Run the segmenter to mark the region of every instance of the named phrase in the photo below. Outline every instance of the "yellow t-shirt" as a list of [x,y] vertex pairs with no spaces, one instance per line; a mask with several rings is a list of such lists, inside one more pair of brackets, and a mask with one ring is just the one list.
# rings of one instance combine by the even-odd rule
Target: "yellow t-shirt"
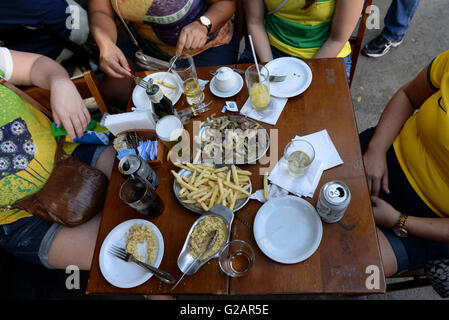
[[428,68],[428,80],[435,93],[425,101],[418,111],[408,119],[398,136],[395,140],[393,146],[402,169],[412,187],[424,202],[437,214],[442,217],[449,217],[449,117],[448,113],[449,107],[449,50],[435,58]]
[[[332,25],[332,21],[336,5],[336,0],[317,0],[309,9],[304,9],[306,2],[305,0],[291,0],[286,2],[282,8],[276,12],[267,16],[265,20],[265,25],[269,39],[271,45],[283,52],[295,56],[306,59],[312,58],[326,41],[330,35]],[[267,8],[268,12],[274,10],[281,4],[282,0],[265,0],[265,4]],[[351,48],[348,41],[337,57],[345,57],[351,53]]]

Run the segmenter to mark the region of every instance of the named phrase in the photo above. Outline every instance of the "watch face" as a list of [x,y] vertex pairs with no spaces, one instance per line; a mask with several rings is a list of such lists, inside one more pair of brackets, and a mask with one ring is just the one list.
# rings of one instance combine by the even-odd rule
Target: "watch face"
[[208,26],[211,24],[210,20],[205,16],[201,16],[200,19],[202,23]]
[[396,228],[392,231],[394,231],[395,235],[402,238],[407,237],[408,233],[407,231],[401,228]]

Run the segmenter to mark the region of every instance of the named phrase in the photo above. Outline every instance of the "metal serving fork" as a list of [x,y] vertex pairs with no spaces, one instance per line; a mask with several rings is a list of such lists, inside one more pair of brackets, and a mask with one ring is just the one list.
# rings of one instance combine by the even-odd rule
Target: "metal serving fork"
[[174,283],[175,279],[170,273],[166,272],[155,267],[140,261],[133,256],[132,254],[128,253],[125,249],[115,245],[111,245],[109,252],[112,255],[124,261],[129,262],[133,262],[153,274],[164,282],[169,283]]

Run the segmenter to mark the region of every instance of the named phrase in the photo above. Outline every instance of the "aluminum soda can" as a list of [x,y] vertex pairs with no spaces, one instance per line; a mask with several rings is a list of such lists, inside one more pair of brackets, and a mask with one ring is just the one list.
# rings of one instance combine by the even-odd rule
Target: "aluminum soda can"
[[127,155],[120,160],[119,165],[119,170],[123,175],[128,176],[138,176],[148,181],[152,189],[155,190],[159,184],[159,178],[155,171],[151,167],[145,160],[139,156],[130,154],[132,155]]
[[323,185],[320,192],[316,206],[317,211],[323,221],[329,223],[334,223],[339,221],[343,217],[351,199],[350,191],[346,184],[340,181],[331,181]]

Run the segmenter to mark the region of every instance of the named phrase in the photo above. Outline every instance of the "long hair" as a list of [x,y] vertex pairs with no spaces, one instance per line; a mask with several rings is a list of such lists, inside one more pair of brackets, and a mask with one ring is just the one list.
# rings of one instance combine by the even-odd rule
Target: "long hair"
[[314,3],[315,5],[316,0],[306,0],[306,2],[305,6],[301,9],[306,10],[307,10],[311,8]]

